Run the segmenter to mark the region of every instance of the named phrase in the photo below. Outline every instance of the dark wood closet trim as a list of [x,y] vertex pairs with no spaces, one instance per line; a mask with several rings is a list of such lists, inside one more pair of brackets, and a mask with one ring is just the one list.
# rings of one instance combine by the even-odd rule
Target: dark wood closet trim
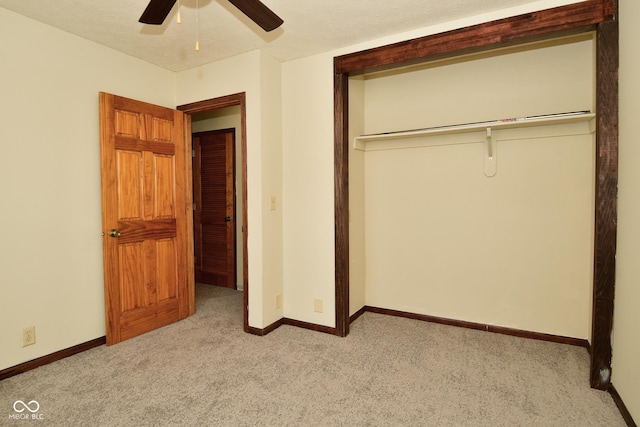
[[264,336],[275,330],[283,325],[288,325],[301,328],[329,334],[336,335],[336,329],[334,328],[307,322],[297,320],[288,318],[282,318],[263,329],[252,327],[250,327],[248,332],[252,334],[260,336]]
[[596,42],[596,155],[594,258],[593,302],[591,369],[590,377],[592,387],[605,390],[609,387],[611,375],[611,361],[612,357],[611,336],[613,325],[617,223],[618,151],[618,64],[619,60],[618,31],[618,20],[602,22],[598,28]]
[[351,323],[353,322],[362,315],[366,312],[369,311],[368,308],[370,306],[365,306],[352,315],[350,317],[349,323]]
[[[243,328],[245,332],[250,332],[250,328],[248,322],[248,294],[249,290],[248,269],[248,237],[247,178],[247,156],[246,123],[246,93],[244,92],[178,106],[177,109],[189,115],[206,111],[233,106],[240,106],[241,122],[241,144],[242,166],[241,170],[242,182],[242,195],[243,205],[242,209],[243,253]],[[188,176],[191,181],[191,164],[188,162],[189,171]],[[191,235],[191,247],[193,247],[193,235]],[[189,135],[189,146],[191,140]]]
[[249,327],[247,332],[254,335],[260,336],[264,336],[270,333],[280,327],[283,323],[284,319],[282,318],[277,321],[271,324],[264,328]]
[[327,333],[327,334],[336,335],[336,329],[331,327],[326,326],[307,322],[297,320],[288,318],[283,318],[282,320],[284,325],[288,325],[310,330],[318,332]]
[[596,138],[596,193],[594,255],[593,328],[591,340],[591,387],[605,390],[609,387],[611,368],[611,338],[613,315],[616,231],[618,116],[617,78],[618,55],[618,0],[588,0],[583,2],[516,16],[354,53],[334,58],[335,212],[335,265],[336,335],[345,336],[349,333],[349,235],[348,212],[349,208],[348,157],[348,80],[350,76],[444,58],[586,32],[597,31],[597,120],[598,132]]
[[348,116],[349,103],[348,96],[348,74],[344,73],[340,74],[336,73],[334,77],[334,115],[335,119],[334,138],[335,142],[334,153],[335,230],[335,280],[336,334],[341,337],[345,337],[349,331],[349,185],[348,180],[349,168],[348,125],[349,121]]
[[613,384],[611,384],[608,391],[626,423],[630,427],[637,427],[637,425],[628,409],[624,403],[621,397],[618,393]]
[[335,58],[334,70],[336,74],[344,74],[355,75],[438,59],[467,54],[568,35],[581,33],[595,30],[598,23],[613,18],[609,8],[610,0],[593,0],[525,14],[453,30],[433,35],[400,42],[342,56]]
[[528,331],[486,324],[451,319],[428,315],[418,314],[395,310],[369,306],[365,306],[364,311],[387,315],[440,324],[495,333],[512,336],[550,342],[565,344],[575,346],[583,347],[589,350],[589,344],[587,340],[583,339],[555,335]]
[[182,105],[177,107],[177,109],[186,113],[191,114],[222,108],[245,104],[246,100],[246,95],[243,91],[242,93],[233,94],[215,98],[196,102]]
[[106,345],[106,337],[104,336],[71,347],[55,352],[45,356],[4,369],[0,371],[0,381],[14,376],[37,368],[49,364],[102,345]]

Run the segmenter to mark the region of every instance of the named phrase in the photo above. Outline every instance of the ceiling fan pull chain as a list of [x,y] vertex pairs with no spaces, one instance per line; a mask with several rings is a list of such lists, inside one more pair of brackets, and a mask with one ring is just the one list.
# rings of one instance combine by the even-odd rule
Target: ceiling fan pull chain
[[199,4],[198,0],[196,0],[196,37],[195,50],[198,51],[200,50],[199,39]]

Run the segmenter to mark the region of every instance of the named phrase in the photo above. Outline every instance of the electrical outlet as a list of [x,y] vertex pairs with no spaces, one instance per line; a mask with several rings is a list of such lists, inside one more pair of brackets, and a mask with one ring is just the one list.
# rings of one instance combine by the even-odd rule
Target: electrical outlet
[[24,347],[35,344],[36,343],[35,330],[35,326],[30,326],[22,329],[22,347]]
[[282,306],[282,296],[283,295],[279,294],[275,296],[275,307],[276,309],[280,309]]
[[271,195],[270,198],[270,209],[271,211],[275,211],[277,206],[276,203],[276,197],[275,195]]
[[315,298],[314,301],[314,311],[318,313],[322,313],[323,311],[323,300],[319,298]]

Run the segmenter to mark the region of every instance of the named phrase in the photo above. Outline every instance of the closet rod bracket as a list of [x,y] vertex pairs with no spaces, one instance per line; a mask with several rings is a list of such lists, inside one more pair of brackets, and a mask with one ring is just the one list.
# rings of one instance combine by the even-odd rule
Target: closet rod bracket
[[493,137],[492,128],[490,127],[486,127],[486,136],[487,142],[485,146],[484,167],[484,174],[488,177],[492,177],[496,175],[497,171],[497,156],[495,141]]

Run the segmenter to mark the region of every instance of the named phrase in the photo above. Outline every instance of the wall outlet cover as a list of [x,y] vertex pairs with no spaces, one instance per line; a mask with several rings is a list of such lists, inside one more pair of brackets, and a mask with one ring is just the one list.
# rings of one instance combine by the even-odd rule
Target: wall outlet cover
[[22,347],[24,347],[35,344],[36,340],[35,333],[35,326],[30,326],[22,329]]

